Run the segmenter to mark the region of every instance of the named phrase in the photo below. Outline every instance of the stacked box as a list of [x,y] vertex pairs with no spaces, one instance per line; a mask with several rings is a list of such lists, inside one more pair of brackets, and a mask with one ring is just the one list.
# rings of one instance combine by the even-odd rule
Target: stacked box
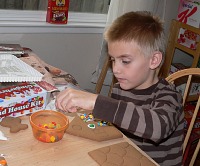
[[183,158],[183,165],[185,166],[189,166],[189,164],[191,160],[193,154],[195,150],[197,145],[200,138],[200,132],[192,132],[190,137],[188,141],[187,148],[186,146],[185,152]]
[[188,67],[180,63],[175,63],[171,64],[171,65],[169,74],[171,74],[180,70],[182,70],[188,68]]
[[33,82],[26,82],[22,83],[18,83],[18,85],[10,86],[5,88],[1,88],[0,91],[0,121],[3,117],[8,116],[16,117],[32,113],[40,110],[45,109],[47,102],[47,91],[42,88],[37,84]]
[[[193,95],[200,94],[200,83],[198,82],[192,82],[190,89],[189,95]],[[179,63],[175,63],[171,65],[169,74],[171,74],[180,70],[182,70],[187,68],[189,68]],[[178,91],[183,95],[185,89],[186,83],[184,83],[176,87],[177,91]]]
[[[184,109],[185,117],[184,121],[185,120],[184,124],[184,128],[187,130],[190,124],[195,108],[196,104],[195,102],[188,102],[187,104],[186,102]],[[199,132],[200,130],[200,112],[198,112],[196,119],[194,124],[193,131],[195,131]]]
[[200,0],[180,0],[179,5],[178,11],[177,20],[186,24],[193,26],[197,28],[200,28]]
[[[195,150],[199,139],[200,139],[200,112],[198,112],[191,134],[190,138],[189,138],[187,146],[185,150],[183,161],[184,164],[182,165],[189,165],[190,161]],[[196,104],[195,102],[187,102],[184,108],[185,116],[184,123],[185,133],[185,135],[188,129],[194,112]]]
[[[200,0],[193,1],[191,0],[180,0],[178,11],[178,13],[177,20],[186,24],[193,26],[197,28],[200,28]],[[181,28],[179,33],[178,42],[183,45],[191,49],[196,49],[196,46],[197,44],[200,40],[200,36],[197,34],[193,32],[186,29]]]

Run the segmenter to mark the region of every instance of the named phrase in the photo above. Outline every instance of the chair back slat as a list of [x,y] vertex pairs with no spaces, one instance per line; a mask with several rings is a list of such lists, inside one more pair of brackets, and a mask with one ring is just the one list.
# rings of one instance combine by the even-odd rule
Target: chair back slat
[[184,92],[183,99],[183,106],[185,103],[186,99],[188,95],[191,84],[192,75],[189,75],[187,81]]

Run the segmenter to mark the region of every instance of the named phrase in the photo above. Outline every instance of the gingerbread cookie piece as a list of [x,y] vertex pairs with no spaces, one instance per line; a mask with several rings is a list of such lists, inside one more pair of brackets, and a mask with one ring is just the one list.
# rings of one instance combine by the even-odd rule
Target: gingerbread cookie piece
[[[97,122],[93,121],[85,122],[78,116],[74,116],[76,117],[70,122],[69,128],[66,131],[66,133],[77,136],[89,139],[96,141],[104,141],[113,139],[122,138],[123,136],[121,132],[113,126],[98,126]],[[90,126],[95,126],[97,127],[93,128]],[[88,127],[89,125],[90,127]]]
[[0,123],[0,125],[4,127],[8,127],[10,128],[10,132],[13,133],[15,133],[21,130],[24,130],[28,128],[28,125],[26,124],[21,124],[21,119],[18,117],[5,117],[5,119],[4,117]]
[[127,142],[122,142],[116,144],[104,147],[91,151],[88,153],[90,157],[91,157],[101,166],[107,166],[109,165],[116,166],[156,166],[157,164],[140,152],[134,147]]

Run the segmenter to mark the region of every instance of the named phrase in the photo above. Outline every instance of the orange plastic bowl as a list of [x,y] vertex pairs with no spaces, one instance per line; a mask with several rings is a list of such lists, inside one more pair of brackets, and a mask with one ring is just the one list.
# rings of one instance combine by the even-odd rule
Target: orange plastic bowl
[[57,142],[58,141],[62,139],[65,132],[69,125],[69,120],[66,115],[62,114],[62,113],[50,110],[44,110],[33,113],[30,117],[30,123],[32,127],[33,134],[36,139],[42,142],[49,143]]

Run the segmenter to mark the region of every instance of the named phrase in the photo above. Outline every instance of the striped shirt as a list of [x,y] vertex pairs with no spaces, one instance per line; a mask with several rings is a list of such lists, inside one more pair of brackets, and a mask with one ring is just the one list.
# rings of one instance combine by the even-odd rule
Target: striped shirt
[[184,136],[183,132],[184,124],[184,113],[182,107],[182,96],[176,91],[174,86],[170,84],[162,78],[159,82],[153,85],[146,89],[138,90],[133,89],[129,90],[122,90],[118,84],[115,85],[111,94],[111,98],[100,95],[98,95],[93,112],[93,115],[97,118],[107,121],[111,122],[115,125],[127,136],[144,151],[159,164],[163,166],[182,166],[182,148]]

